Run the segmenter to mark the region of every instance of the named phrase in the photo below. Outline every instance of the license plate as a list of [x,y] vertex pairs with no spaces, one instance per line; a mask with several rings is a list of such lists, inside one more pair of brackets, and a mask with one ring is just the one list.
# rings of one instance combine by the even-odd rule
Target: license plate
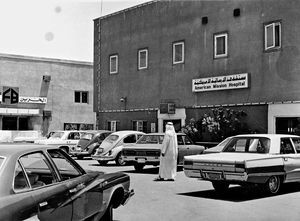
[[138,159],[137,162],[140,163],[145,163],[145,159],[143,157],[142,159]]
[[209,179],[216,180],[222,180],[222,178],[221,174],[217,173],[209,173],[207,174]]

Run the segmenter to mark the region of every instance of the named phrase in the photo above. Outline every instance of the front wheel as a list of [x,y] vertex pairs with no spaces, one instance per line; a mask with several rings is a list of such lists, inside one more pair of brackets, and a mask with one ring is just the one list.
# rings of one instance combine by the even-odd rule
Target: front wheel
[[280,189],[281,185],[281,180],[279,176],[271,176],[265,184],[265,190],[266,190],[268,194],[273,194],[273,195],[278,193]]
[[221,181],[212,181],[212,184],[215,190],[216,191],[220,193],[222,193],[227,191],[229,187],[229,183]]
[[121,155],[121,153],[119,153],[116,158],[115,161],[118,166],[124,166],[126,163],[123,159]]

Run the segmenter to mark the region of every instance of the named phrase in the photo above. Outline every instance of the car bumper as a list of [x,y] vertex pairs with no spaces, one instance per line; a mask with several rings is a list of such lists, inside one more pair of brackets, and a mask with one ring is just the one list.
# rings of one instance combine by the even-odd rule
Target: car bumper
[[204,170],[186,169],[185,167],[184,172],[187,177],[194,178],[198,178],[200,179],[213,181],[217,180],[236,181],[247,182],[248,178],[248,177],[247,173],[239,173],[220,171],[208,171]]
[[133,189],[132,190],[125,192],[124,197],[121,203],[122,205],[126,205],[131,198],[135,193]]
[[70,155],[73,156],[87,156],[91,154],[87,151],[81,151],[83,152],[75,151],[70,151]]
[[146,156],[122,156],[122,159],[126,162],[131,162],[144,163],[148,164],[146,163],[154,163],[156,164],[160,162],[160,157],[156,156],[158,157],[150,156],[152,157]]
[[92,155],[92,159],[94,160],[105,161],[110,161],[115,160],[115,157],[113,156],[104,156]]

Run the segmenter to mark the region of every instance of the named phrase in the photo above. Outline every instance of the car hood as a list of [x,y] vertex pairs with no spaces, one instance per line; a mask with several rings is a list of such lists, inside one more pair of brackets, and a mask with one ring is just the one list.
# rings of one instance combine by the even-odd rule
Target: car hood
[[246,153],[227,153],[223,152],[221,153],[216,153],[208,154],[196,155],[186,156],[185,155],[184,160],[188,161],[210,163],[242,163],[249,160],[253,160],[260,159],[269,158],[273,155],[268,154],[264,154]]

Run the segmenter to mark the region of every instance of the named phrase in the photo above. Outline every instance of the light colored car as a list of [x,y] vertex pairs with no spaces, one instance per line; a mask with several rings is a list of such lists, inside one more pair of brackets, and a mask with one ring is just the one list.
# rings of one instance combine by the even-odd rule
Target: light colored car
[[222,151],[228,142],[230,141],[231,137],[228,137],[222,141],[217,145],[213,147],[205,149],[203,153],[204,154],[214,153],[218,153]]
[[[145,165],[155,165],[153,166],[159,165],[161,148],[164,137],[164,133],[151,133],[143,135],[138,141],[134,144],[124,147],[122,153],[122,157],[125,162],[132,163],[134,166],[135,170],[140,171],[144,168]],[[205,150],[204,146],[196,145],[191,140],[186,134],[182,133],[177,133],[178,151],[178,165],[183,165],[183,157],[188,155],[201,154]]]
[[70,150],[70,155],[73,156],[77,157],[77,159],[83,159],[84,157],[88,157],[94,154],[95,154],[97,149],[106,137],[112,133],[111,131],[105,130],[100,130],[98,131],[86,131],[88,132],[82,134],[80,139],[77,145]]
[[145,134],[145,133],[137,131],[125,130],[124,131],[120,131],[114,132],[107,137],[101,144],[94,155],[92,155],[92,159],[96,160],[98,161],[100,165],[105,165],[110,161],[115,161],[117,165],[121,166],[126,164],[121,156],[121,152],[124,146],[131,144],[136,143],[139,138],[143,135]]
[[85,131],[76,131],[71,130],[67,131],[54,131],[51,136],[47,139],[43,139],[34,141],[34,143],[39,144],[50,145],[58,147],[68,153],[72,147],[75,147],[78,143],[79,140],[81,136]]
[[270,194],[275,194],[279,192],[282,183],[295,182],[300,182],[300,136],[292,135],[264,134],[250,134],[246,135],[239,135],[231,137],[229,141],[220,153],[190,156],[184,157],[184,173],[188,177],[211,181],[216,191],[226,191],[230,184],[241,184],[239,185],[252,184],[260,185]]
[[2,144],[0,147],[0,220],[6,221],[15,220],[50,220],[61,221],[84,220],[99,220],[103,221],[112,220],[113,209],[125,204],[134,193],[130,188],[130,176],[119,172],[115,173],[105,173],[97,171],[86,171],[67,154],[63,151],[55,147],[35,144]]

